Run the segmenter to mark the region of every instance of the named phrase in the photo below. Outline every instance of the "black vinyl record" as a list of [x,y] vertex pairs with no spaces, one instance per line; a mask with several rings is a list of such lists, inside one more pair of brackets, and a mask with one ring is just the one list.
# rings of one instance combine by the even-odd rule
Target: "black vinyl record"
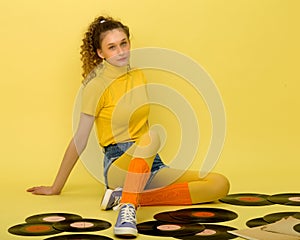
[[234,235],[227,232],[227,231],[231,231],[236,230],[238,229],[232,227],[220,225],[210,224],[204,224],[205,229],[201,232],[190,236],[177,237],[175,237],[179,239],[190,240],[225,240],[237,238],[238,237]]
[[149,222],[145,222],[137,224],[137,228],[139,233],[141,234],[155,236],[166,236],[173,237],[180,236],[193,235],[200,232],[204,230],[204,226],[200,224],[192,224],[174,223],[176,224],[170,223],[164,223],[157,221],[147,221]]
[[53,224],[54,228],[61,231],[72,232],[79,232],[98,231],[106,229],[107,229],[112,226],[111,225],[109,222],[101,220],[96,219],[92,219],[82,218],[83,219],[75,220],[68,220],[60,222],[55,223]]
[[71,235],[66,235],[56,236],[44,239],[45,240],[113,240],[113,239],[108,237],[99,235],[83,234],[69,234]]
[[299,212],[295,214],[294,213],[293,217],[299,219],[300,221],[300,212]]
[[270,223],[266,221],[262,218],[254,218],[256,219],[252,219],[246,222],[246,225],[251,228],[253,227],[257,227],[262,226]]
[[44,214],[40,214],[27,217],[25,221],[28,223],[43,223],[41,222],[48,223],[52,223],[59,222],[67,220],[75,220],[82,219],[82,217],[78,215],[74,214],[64,213],[46,213]]
[[162,212],[154,215],[154,219],[155,219],[162,222],[177,223],[184,223],[188,222],[186,220],[182,220],[174,218],[170,216],[170,213],[174,211],[168,211],[166,212]]
[[300,224],[298,224],[293,227],[295,231],[299,232],[300,234]]
[[249,206],[259,206],[272,205],[275,203],[268,201],[268,199],[269,195],[262,194],[248,193],[241,193],[239,194],[231,194],[226,196],[226,197],[219,199],[219,201],[225,203],[234,205]]
[[194,222],[205,223],[213,223],[229,221],[234,219],[238,217],[238,215],[234,212],[228,210],[216,208],[186,208],[188,209],[183,209],[168,213],[171,217],[179,220],[183,220],[187,222],[191,222],[196,223]]
[[297,218],[297,214],[299,214],[300,212],[279,212],[270,214],[264,216],[263,219],[269,223],[273,223],[282,219],[282,218],[286,218],[287,217],[292,216]]
[[8,229],[8,232],[15,235],[28,236],[40,236],[57,234],[63,232],[59,230],[54,228],[53,229],[53,224],[49,223],[23,223],[25,224],[21,224],[13,226]]
[[300,206],[300,193],[282,193],[284,194],[279,194],[273,195],[268,197],[268,200],[274,203],[283,205]]

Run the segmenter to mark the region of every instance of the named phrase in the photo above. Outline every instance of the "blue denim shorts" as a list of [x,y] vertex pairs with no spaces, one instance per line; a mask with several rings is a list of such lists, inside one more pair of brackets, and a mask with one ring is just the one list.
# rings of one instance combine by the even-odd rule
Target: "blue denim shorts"
[[[106,187],[108,187],[108,183],[107,176],[109,168],[114,161],[118,159],[121,155],[125,153],[128,148],[134,144],[134,142],[124,142],[126,143],[121,143],[110,145],[106,147],[104,147],[104,162],[103,160],[104,168],[104,176]],[[150,183],[152,179],[158,171],[162,168],[167,167],[162,161],[159,155],[157,153],[153,162],[151,170],[151,174],[147,184],[145,188],[146,189],[148,184]]]

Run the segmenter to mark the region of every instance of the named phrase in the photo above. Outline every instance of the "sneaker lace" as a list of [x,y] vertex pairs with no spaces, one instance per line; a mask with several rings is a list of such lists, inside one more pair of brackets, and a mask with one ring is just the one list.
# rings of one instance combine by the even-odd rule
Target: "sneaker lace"
[[117,206],[119,203],[121,199],[121,197],[119,196],[115,196],[114,199],[114,201],[111,206]]
[[124,223],[128,222],[129,223],[136,224],[135,210],[134,207],[131,206],[126,204],[125,206],[124,204],[120,210],[121,218],[121,222]]

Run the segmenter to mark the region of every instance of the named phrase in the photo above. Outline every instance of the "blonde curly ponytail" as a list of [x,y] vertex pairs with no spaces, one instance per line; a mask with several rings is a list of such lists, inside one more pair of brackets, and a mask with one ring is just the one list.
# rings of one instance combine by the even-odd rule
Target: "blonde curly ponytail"
[[129,39],[130,35],[128,27],[110,17],[106,17],[100,16],[95,19],[89,26],[87,31],[84,35],[84,38],[82,39],[83,43],[81,46],[81,59],[83,63],[82,67],[83,69],[83,73],[82,75],[85,79],[91,71],[98,65],[103,61],[97,54],[97,49],[101,49],[101,43],[105,32],[110,30],[117,29],[122,29]]

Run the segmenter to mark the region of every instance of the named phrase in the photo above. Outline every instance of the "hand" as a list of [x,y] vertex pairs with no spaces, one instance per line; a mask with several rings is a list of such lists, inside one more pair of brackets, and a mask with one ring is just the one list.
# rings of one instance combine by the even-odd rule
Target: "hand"
[[34,187],[27,189],[27,192],[31,192],[32,194],[39,195],[57,195],[61,193],[59,192],[54,190],[52,186],[37,186],[39,187]]

